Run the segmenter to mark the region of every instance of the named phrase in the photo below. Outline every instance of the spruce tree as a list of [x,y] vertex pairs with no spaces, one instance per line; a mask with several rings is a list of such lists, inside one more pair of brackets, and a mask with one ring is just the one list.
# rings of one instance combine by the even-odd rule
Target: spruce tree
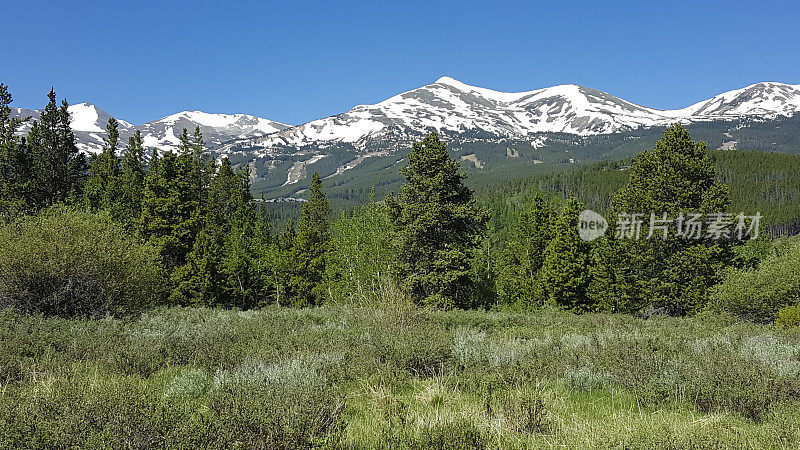
[[25,120],[10,117],[11,110],[9,106],[13,99],[5,84],[0,83],[0,216],[20,214],[28,209],[30,200],[31,176],[30,164],[25,149],[25,140],[15,134]]
[[255,253],[253,262],[258,280],[258,288],[255,297],[259,305],[263,305],[276,302],[278,293],[276,285],[276,267],[280,259],[280,253],[277,240],[273,235],[273,230],[269,215],[263,206],[257,209],[254,223],[253,242]]
[[448,155],[446,146],[436,133],[430,133],[420,142],[414,144],[408,158],[408,165],[399,172],[407,179],[396,202],[392,196],[386,198],[395,228],[401,279],[415,301],[443,308],[472,306],[476,300],[472,298],[471,261],[474,251],[479,245],[486,228],[486,218],[484,212],[476,206],[472,192],[462,183],[466,175],[460,171],[459,163]]
[[63,182],[63,190],[66,194],[67,200],[73,203],[81,201],[83,197],[83,191],[89,167],[86,155],[78,150],[77,145],[77,141],[71,126],[71,116],[68,110],[68,103],[66,99],[62,99],[61,105],[59,109],[59,124],[58,131],[61,150],[60,154],[66,166],[67,175]]
[[326,197],[322,190],[322,182],[317,172],[312,175],[312,180],[308,193],[308,201],[302,205],[301,217],[294,236],[290,256],[291,265],[290,274],[286,287],[289,300],[294,306],[304,306],[320,304],[322,297],[321,292],[325,271],[326,257],[330,236],[328,217],[331,212],[330,206]]
[[160,158],[154,158],[145,178],[141,216],[139,221],[141,233],[160,249],[162,263],[169,274],[186,263],[187,255],[194,246],[194,240],[201,229],[198,210],[199,208],[193,184],[186,179],[191,177],[191,169],[187,170],[187,161],[182,155],[178,156],[171,152],[167,152]]
[[[121,164],[121,174],[119,178],[119,203],[116,216],[123,223],[130,227],[135,225],[141,214],[146,168],[142,136],[140,131],[136,130],[135,134],[130,137]],[[158,161],[154,151],[153,162]]]
[[574,198],[569,198],[566,203],[560,215],[555,222],[554,234],[545,251],[541,274],[541,279],[544,285],[545,293],[548,302],[559,307],[576,312],[587,311],[591,309],[591,304],[587,296],[587,289],[589,282],[590,245],[581,239],[578,233],[578,218],[584,206]]
[[178,268],[172,276],[174,287],[170,296],[170,301],[177,304],[201,306],[215,306],[221,303],[225,297],[225,282],[222,270],[223,237],[219,229],[210,228],[201,230],[195,239],[192,249],[187,255],[185,264]]
[[70,117],[66,100],[62,101],[61,107],[56,106],[56,93],[52,89],[48,94],[48,102],[38,121],[34,121],[28,136],[28,146],[33,175],[33,195],[36,206],[41,207],[69,200],[76,200],[81,197],[87,169],[86,157],[78,151],[73,131],[70,127]]
[[[661,231],[657,232],[655,239],[648,239],[650,214],[675,219],[680,215],[724,212],[728,204],[727,187],[716,179],[714,166],[709,159],[705,142],[694,142],[685,128],[678,124],[668,128],[652,150],[643,152],[635,158],[631,167],[628,184],[613,196],[611,215],[640,213],[647,218],[642,225],[640,239],[609,239],[601,248],[607,253],[596,258],[607,267],[598,267],[607,277],[613,274],[617,286],[607,294],[619,296],[609,301],[630,310],[653,306],[671,314],[679,315],[696,312],[706,304],[708,299],[708,288],[719,280],[719,272],[729,255],[726,242],[717,241],[686,239],[677,236],[676,224],[672,223],[665,240]],[[598,288],[593,290],[597,296],[603,295]]]
[[[218,201],[229,209],[223,264],[227,282],[229,296],[235,305],[243,308],[254,307],[260,302],[265,289],[264,264],[269,264],[271,259],[268,248],[270,244],[269,237],[259,234],[265,232],[263,223],[259,223],[259,219],[250,190],[249,166],[242,170],[232,170],[228,159],[224,158],[216,175],[227,174],[221,179],[227,187],[227,204]],[[217,198],[214,189],[209,189],[209,204],[212,198]],[[267,233],[271,232],[267,225]],[[259,258],[265,258],[262,262]]]
[[514,229],[511,237],[503,253],[502,266],[498,280],[498,293],[502,302],[525,308],[540,306],[544,303],[544,291],[540,277],[540,270],[544,261],[545,250],[553,237],[554,222],[556,214],[551,205],[540,195],[536,195],[520,216]]
[[120,162],[116,152],[119,138],[118,123],[114,118],[110,118],[107,123],[103,149],[100,154],[90,157],[90,166],[84,193],[89,206],[94,209],[115,209],[119,201],[119,192]]
[[261,278],[257,272],[255,261],[257,254],[254,233],[255,214],[249,188],[249,179],[245,173],[234,171],[229,161],[225,157],[210,182],[202,213],[202,229],[191,251],[188,255],[186,264],[175,272],[173,300],[180,303],[201,304],[207,305],[220,304],[243,307],[252,307],[257,303],[256,296],[260,289]]
[[296,237],[296,228],[294,219],[289,218],[286,223],[284,230],[278,237],[276,244],[276,258],[275,263],[272,267],[272,274],[271,279],[275,286],[275,299],[276,303],[282,306],[291,305],[292,293],[290,289],[290,280],[295,269],[293,249]]

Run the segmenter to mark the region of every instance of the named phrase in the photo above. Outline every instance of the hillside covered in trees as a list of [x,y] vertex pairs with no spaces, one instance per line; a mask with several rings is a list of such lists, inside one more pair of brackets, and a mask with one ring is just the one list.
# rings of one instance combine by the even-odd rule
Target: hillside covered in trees
[[[15,133],[23,121],[9,117],[10,93],[3,85],[2,142],[4,264],[0,264],[2,304],[33,312],[64,315],[135,311],[156,304],[257,308],[269,304],[307,306],[380,297],[385,289],[404,293],[420,305],[439,308],[513,308],[529,310],[552,306],[579,312],[590,311],[639,312],[651,310],[681,315],[694,314],[712,306],[712,295],[732,270],[753,270],[775,250],[768,236],[793,235],[800,214],[798,156],[763,152],[709,151],[681,126],[669,127],[654,148],[626,161],[603,163],[502,184],[475,194],[465,183],[466,175],[435,133],[416,143],[399,175],[406,180],[400,192],[383,200],[372,194],[367,204],[333,215],[321,178],[315,174],[299,214],[279,215],[280,225],[273,230],[275,205],[252,198],[248,167],[236,168],[226,159],[209,158],[200,131],[183,130],[178,151],[146,154],[140,134],[132,135],[125,146],[119,142],[118,123],[109,119],[104,151],[87,159],[75,148],[66,101],[59,107],[54,93],[25,140]],[[675,216],[686,214],[761,213],[762,234],[717,240],[703,234],[696,242],[678,238],[619,240],[611,233],[591,243],[578,238],[578,216],[585,207],[613,217],[620,212],[634,211]],[[89,237],[116,249],[121,259],[102,262],[79,244]],[[140,280],[145,289],[135,295],[111,287],[135,279],[109,277],[110,266]],[[784,293],[776,305],[792,305],[794,294]],[[48,273],[54,263],[65,269]],[[25,258],[35,248],[39,257]],[[144,260],[126,259],[128,253]]]

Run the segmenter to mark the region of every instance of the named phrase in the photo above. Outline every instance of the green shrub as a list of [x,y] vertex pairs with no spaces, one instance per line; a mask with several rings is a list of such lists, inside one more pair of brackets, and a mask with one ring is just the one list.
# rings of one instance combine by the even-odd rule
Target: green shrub
[[321,447],[331,447],[340,440],[344,428],[341,415],[345,405],[344,396],[338,394],[318,368],[331,363],[329,355],[320,355],[294,359],[279,364],[247,363],[231,372],[219,372],[215,378],[214,389],[211,394],[210,406],[222,427],[229,432],[232,447],[286,449]]
[[716,309],[729,312],[742,318],[764,323],[772,321],[778,310],[785,306],[796,303],[800,298],[800,244],[788,247],[778,254],[763,260],[755,270],[736,270],[728,274],[724,281],[711,290],[711,305]]
[[600,389],[608,385],[611,376],[604,372],[599,372],[588,366],[584,366],[577,369],[570,368],[565,371],[563,379],[564,385],[572,390],[589,391]]
[[343,213],[338,220],[333,223],[330,251],[327,257],[326,276],[329,296],[328,300],[332,302],[350,301],[355,303],[374,302],[380,299],[381,284],[390,277],[394,270],[396,262],[396,252],[391,243],[391,236],[388,232],[392,226],[388,210],[384,204],[373,201],[359,208],[350,215]]
[[800,327],[800,303],[793,305],[784,307],[778,311],[775,320],[775,325],[784,328],[793,328]]
[[0,227],[0,307],[11,307],[23,312],[65,316],[95,316],[128,312],[140,309],[154,302],[159,291],[160,279],[156,250],[128,233],[105,213],[95,214],[72,208],[56,207]]

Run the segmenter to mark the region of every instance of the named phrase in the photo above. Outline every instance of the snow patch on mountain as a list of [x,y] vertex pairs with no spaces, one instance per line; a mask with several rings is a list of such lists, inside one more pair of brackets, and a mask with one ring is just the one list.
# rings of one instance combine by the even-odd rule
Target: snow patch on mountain
[[359,105],[347,112],[250,140],[248,144],[251,148],[293,147],[339,143],[360,144],[370,139],[386,139],[391,137],[412,138],[433,130],[443,133],[481,133],[499,137],[530,138],[542,133],[558,132],[586,136],[627,131],[642,127],[662,126],[677,122],[686,123],[753,116],[762,118],[793,114],[800,111],[800,86],[777,83],[760,83],[725,93],[683,109],[673,110],[660,110],[631,103],[601,91],[573,84],[561,85],[531,91],[508,93],[469,85],[449,77],[441,77],[433,84],[399,94],[374,105]]

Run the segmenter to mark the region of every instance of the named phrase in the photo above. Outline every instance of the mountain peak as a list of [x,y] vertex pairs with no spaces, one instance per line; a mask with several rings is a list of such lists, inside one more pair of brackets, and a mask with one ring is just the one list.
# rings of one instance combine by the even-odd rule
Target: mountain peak
[[436,80],[434,84],[445,84],[454,86],[458,87],[463,86],[469,86],[449,76],[442,76]]

